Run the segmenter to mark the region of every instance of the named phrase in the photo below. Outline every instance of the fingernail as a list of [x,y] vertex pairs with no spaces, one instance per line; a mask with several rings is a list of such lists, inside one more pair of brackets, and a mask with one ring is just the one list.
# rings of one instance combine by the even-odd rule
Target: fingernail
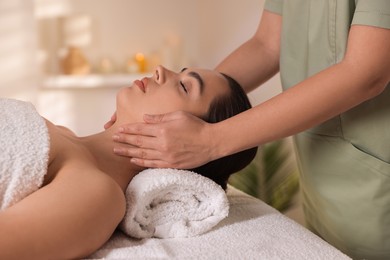
[[119,132],[123,132],[124,130],[124,128],[123,127],[119,127],[118,130]]
[[112,139],[113,137],[113,140],[119,140],[119,136],[117,135],[113,135]]

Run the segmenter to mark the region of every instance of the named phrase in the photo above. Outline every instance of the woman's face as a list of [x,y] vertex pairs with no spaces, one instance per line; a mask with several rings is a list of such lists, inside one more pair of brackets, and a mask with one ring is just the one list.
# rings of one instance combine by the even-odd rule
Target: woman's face
[[117,121],[128,122],[138,122],[143,121],[143,114],[161,114],[180,110],[188,112],[196,116],[200,117],[206,114],[212,101],[217,97],[227,94],[229,91],[228,82],[221,74],[215,71],[195,68],[191,68],[185,69],[178,73],[169,70],[159,65],[151,77],[146,77],[141,80],[137,80],[129,87],[121,89],[117,95]]

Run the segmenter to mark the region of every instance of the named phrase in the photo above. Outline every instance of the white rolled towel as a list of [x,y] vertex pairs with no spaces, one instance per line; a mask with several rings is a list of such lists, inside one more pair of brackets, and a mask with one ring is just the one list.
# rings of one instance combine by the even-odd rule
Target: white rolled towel
[[141,172],[132,179],[126,191],[127,210],[124,218],[119,227],[124,232],[131,237],[140,238],[147,238],[151,237],[164,238],[191,237],[199,235],[208,231],[228,215],[229,209],[229,205],[226,193],[220,186],[210,179],[193,172],[187,170],[167,169],[148,169]]

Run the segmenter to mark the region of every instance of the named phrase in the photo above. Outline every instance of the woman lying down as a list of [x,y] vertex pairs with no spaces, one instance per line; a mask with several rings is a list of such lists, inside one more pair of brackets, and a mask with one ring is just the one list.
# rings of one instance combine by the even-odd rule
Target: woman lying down
[[[124,216],[126,207],[124,192],[132,178],[143,169],[130,163],[128,158],[116,156],[113,152],[114,145],[112,136],[122,124],[141,121],[145,113],[165,113],[180,110],[189,112],[211,123],[226,119],[250,108],[249,100],[239,85],[232,79],[215,71],[193,68],[185,69],[178,74],[159,66],[150,78],[135,81],[132,86],[118,90],[116,101],[116,123],[101,133],[83,137],[78,137],[68,129],[55,125],[39,116],[30,104],[14,100],[0,99],[0,231],[0,259],[70,259],[88,256],[108,240]],[[254,157],[257,149],[251,149],[209,163],[201,167],[192,170],[213,180],[225,188],[229,175],[245,167]],[[16,181],[11,180],[13,175],[23,176]],[[11,189],[18,194],[9,194]],[[21,186],[29,188],[20,190]]]

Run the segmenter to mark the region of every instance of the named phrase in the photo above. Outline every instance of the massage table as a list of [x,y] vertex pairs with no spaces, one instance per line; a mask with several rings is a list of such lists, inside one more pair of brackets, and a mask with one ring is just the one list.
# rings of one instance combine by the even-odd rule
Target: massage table
[[229,215],[209,231],[198,236],[186,238],[172,238],[166,239],[154,238],[134,239],[117,230],[107,242],[97,251],[86,259],[208,259],[212,260],[221,259],[283,259],[296,260],[333,259],[341,260],[350,258],[299,224],[288,218],[263,202],[242,192],[231,186],[228,186],[227,195],[230,204]]

